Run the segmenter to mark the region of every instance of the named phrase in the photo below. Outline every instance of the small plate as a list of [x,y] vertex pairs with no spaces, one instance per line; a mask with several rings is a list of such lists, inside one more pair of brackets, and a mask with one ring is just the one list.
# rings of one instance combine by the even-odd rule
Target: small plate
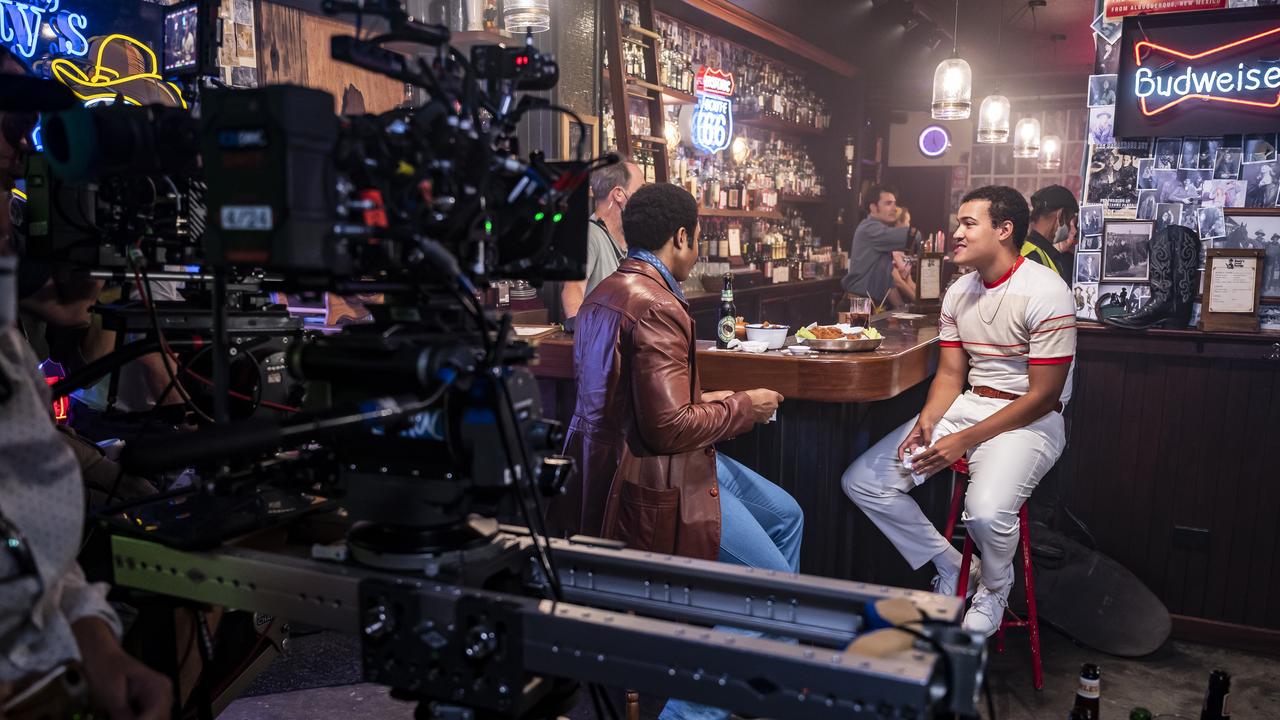
[[806,339],[804,344],[819,351],[834,352],[864,352],[876,350],[883,343],[883,338],[853,340],[847,339]]

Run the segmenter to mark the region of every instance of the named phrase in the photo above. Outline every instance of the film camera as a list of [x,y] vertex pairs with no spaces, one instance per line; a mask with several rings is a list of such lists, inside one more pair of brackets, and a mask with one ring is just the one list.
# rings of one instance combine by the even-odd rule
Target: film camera
[[[955,598],[638,553],[596,538],[552,539],[542,530],[540,499],[559,491],[574,467],[556,452],[564,441],[557,425],[542,417],[539,392],[526,367],[534,352],[478,301],[477,292],[495,278],[576,279],[584,272],[588,172],[602,160],[553,163],[520,153],[514,130],[531,109],[562,110],[518,92],[553,87],[559,69],[532,46],[446,51],[448,32],[411,19],[396,2],[324,2],[326,11],[380,15],[390,31],[373,39],[333,38],[333,56],[423,89],[427,102],[374,116],[335,118],[330,95],[306,88],[210,89],[200,96],[200,118],[150,107],[76,110],[48,122],[49,227],[28,248],[57,260],[88,248],[87,262],[119,261],[138,274],[181,257],[210,275],[215,400],[225,404],[231,316],[225,301],[228,278],[256,272],[285,288],[379,291],[387,297],[370,323],[293,344],[284,365],[309,385],[305,413],[230,422],[226,406],[213,411],[216,423],[185,438],[134,442],[126,449],[125,466],[139,473],[194,466],[204,479],[189,493],[116,509],[110,524],[117,584],[181,598],[262,612],[359,634],[365,678],[419,701],[420,717],[549,717],[563,708],[582,681],[602,708],[610,705],[590,684],[606,682],[775,717],[931,717],[944,713],[973,714],[986,656],[982,641],[957,627],[963,605]],[[296,521],[326,504],[324,497],[341,502],[354,522],[339,544],[266,553],[223,544],[254,527]],[[95,214],[76,216],[55,198],[75,186],[93,186]],[[443,48],[435,63],[387,51],[390,40]],[[498,517],[520,519],[526,527],[499,524]]]

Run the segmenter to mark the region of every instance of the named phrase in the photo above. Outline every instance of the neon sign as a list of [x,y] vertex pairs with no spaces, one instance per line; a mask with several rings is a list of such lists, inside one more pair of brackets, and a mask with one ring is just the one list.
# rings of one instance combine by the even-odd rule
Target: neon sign
[[[1200,69],[1194,63],[1220,57],[1228,51],[1238,51],[1253,43],[1261,44],[1280,35],[1280,26],[1195,54],[1186,53],[1146,40],[1134,43],[1135,72],[1133,89],[1143,114],[1149,117],[1157,115],[1187,101],[1195,99],[1270,109],[1280,107],[1280,66],[1254,67],[1239,61],[1234,67]],[[1150,62],[1157,53],[1171,58],[1155,69],[1142,65]],[[1161,71],[1179,61],[1189,63],[1182,72],[1171,74]],[[1259,93],[1254,96],[1240,96],[1248,93]],[[1147,98],[1156,98],[1150,104]]]
[[34,58],[40,39],[49,39],[48,52],[54,55],[84,56],[88,53],[89,43],[85,32],[89,22],[85,15],[61,9],[61,0],[0,0],[0,43],[10,48],[21,57],[28,59]]
[[732,75],[722,70],[701,67],[695,78],[695,92],[698,98],[692,117],[691,142],[697,148],[707,153],[718,153],[728,148],[732,140],[732,98],[734,87]]

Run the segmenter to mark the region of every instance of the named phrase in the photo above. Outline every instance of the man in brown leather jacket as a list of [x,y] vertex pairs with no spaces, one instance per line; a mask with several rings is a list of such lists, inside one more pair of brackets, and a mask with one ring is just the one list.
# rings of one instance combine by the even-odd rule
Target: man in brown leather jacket
[[[552,523],[560,533],[578,533],[622,539],[632,548],[795,571],[803,513],[787,493],[737,462],[717,455],[713,445],[770,420],[782,396],[772,390],[702,393],[696,367],[694,325],[679,284],[697,260],[697,205],[690,193],[672,185],[650,185],[633,194],[623,219],[630,247],[628,258],[584,300],[575,335],[576,411],[569,428],[565,452],[578,459],[579,479],[551,510]],[[729,519],[742,522],[745,527],[726,528]],[[750,542],[752,547],[734,547],[737,542]]]
[[[641,187],[629,200],[622,220],[629,247],[628,258],[586,298],[578,315],[574,349],[577,401],[564,452],[578,461],[579,478],[553,506],[549,518],[555,533],[596,535],[625,541],[629,547],[783,571],[797,572],[803,524],[802,510],[789,494],[745,466],[714,451],[714,443],[737,436],[771,419],[783,396],[769,389],[702,393],[696,366],[694,325],[679,283],[688,276],[698,256],[698,207],[692,195],[671,183]],[[672,700],[661,715],[663,719],[728,718],[726,711]]]

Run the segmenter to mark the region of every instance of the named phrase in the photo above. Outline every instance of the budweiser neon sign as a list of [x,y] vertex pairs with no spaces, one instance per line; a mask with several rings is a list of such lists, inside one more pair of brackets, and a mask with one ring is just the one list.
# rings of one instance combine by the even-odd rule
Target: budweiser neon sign
[[1149,117],[1158,115],[1188,101],[1197,100],[1269,109],[1280,107],[1280,65],[1264,62],[1253,64],[1238,62],[1233,65],[1222,60],[1229,53],[1252,50],[1263,45],[1280,41],[1280,26],[1197,53],[1188,53],[1146,40],[1134,43],[1135,70],[1133,77],[1133,92],[1138,97],[1141,112]]

